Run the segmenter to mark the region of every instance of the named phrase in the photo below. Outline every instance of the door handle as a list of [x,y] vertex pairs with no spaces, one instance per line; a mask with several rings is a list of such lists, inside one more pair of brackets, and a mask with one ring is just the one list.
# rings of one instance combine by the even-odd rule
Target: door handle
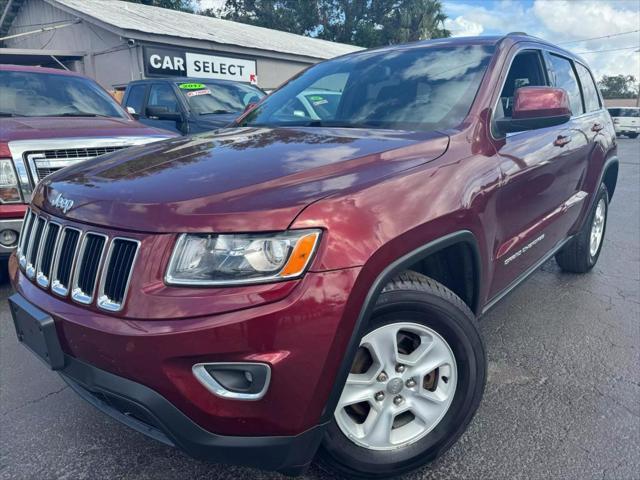
[[553,141],[554,146],[563,147],[569,143],[570,141],[571,143],[571,137],[559,135],[554,142]]
[[591,129],[593,132],[597,132],[601,131],[604,127],[603,125],[599,123],[595,123],[592,127]]

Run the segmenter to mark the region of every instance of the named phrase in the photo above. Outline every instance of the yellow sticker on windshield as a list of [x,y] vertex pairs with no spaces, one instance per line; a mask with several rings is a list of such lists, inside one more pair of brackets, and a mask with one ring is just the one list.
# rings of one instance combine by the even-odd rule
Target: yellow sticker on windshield
[[183,83],[179,85],[180,90],[181,89],[190,90],[199,90],[206,89],[205,85],[201,83]]

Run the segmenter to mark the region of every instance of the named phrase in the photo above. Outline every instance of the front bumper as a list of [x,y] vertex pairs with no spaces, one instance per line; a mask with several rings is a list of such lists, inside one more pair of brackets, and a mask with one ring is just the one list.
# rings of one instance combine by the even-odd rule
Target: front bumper
[[614,129],[616,134],[622,134],[635,133],[640,134],[640,126],[622,126],[614,124]]
[[[317,273],[309,272],[286,298],[275,302],[224,314],[180,320],[136,320],[120,318],[52,296],[24,277],[12,256],[10,271],[15,290],[31,304],[52,317],[65,361],[60,373],[81,396],[116,419],[158,440],[179,447],[194,457],[296,473],[311,461],[319,444],[324,426],[321,417],[328,400],[355,318],[345,307],[360,268]],[[265,396],[257,401],[239,401],[215,396],[196,380],[191,370],[195,363],[222,362],[266,362],[272,370],[270,386]]]
[[212,461],[217,463],[238,464],[293,474],[302,473],[312,460],[321,440],[324,426],[319,425],[298,435],[265,437],[230,436],[216,435],[200,427],[165,398],[153,390],[143,385],[94,367],[71,357],[65,355],[65,367],[59,373],[75,392],[104,413],[132,428],[167,445],[178,447],[194,458]]

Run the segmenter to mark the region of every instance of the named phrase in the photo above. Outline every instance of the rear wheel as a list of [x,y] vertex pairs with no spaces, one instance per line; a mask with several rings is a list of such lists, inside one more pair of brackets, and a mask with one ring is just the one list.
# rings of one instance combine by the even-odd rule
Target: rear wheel
[[638,133],[634,132],[632,133],[628,133],[627,136],[632,139],[634,139],[638,137]]
[[363,336],[332,421],[327,430],[320,452],[321,464],[349,478],[384,478],[405,473],[430,462],[452,445],[464,431],[471,420],[481,400],[486,376],[486,362],[484,348],[473,314],[460,298],[441,284],[414,272],[406,272],[394,279],[382,292],[374,310],[369,328]]
[[599,257],[602,248],[606,227],[606,223],[608,212],[608,192],[604,182],[599,189],[593,207],[587,220],[580,231],[575,235],[573,239],[558,252],[555,257],[558,264],[564,271],[575,273],[585,273],[591,270],[595,265]]

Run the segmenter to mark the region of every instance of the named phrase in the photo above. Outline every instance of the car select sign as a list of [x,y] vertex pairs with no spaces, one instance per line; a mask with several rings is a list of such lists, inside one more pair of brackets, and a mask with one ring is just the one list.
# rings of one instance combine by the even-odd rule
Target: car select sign
[[235,58],[170,49],[145,47],[143,52],[144,56],[145,71],[148,76],[181,76],[229,80],[257,84],[256,64],[254,60]]

